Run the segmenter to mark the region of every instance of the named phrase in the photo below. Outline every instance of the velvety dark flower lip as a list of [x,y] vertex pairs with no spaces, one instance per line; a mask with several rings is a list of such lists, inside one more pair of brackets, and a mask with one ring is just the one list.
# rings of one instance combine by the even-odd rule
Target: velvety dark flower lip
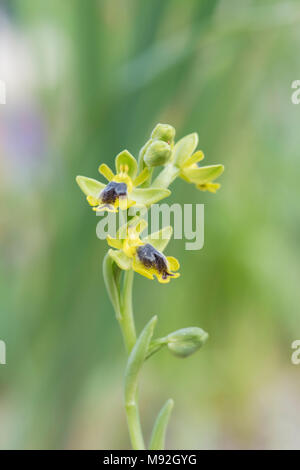
[[107,184],[107,185],[100,194],[100,197],[102,201],[102,203],[107,204],[114,204],[116,200],[120,197],[126,197],[127,195],[127,187],[126,183],[119,183],[112,181]]
[[137,254],[139,259],[146,268],[153,268],[157,270],[161,274],[163,279],[165,279],[169,276],[175,276],[168,271],[168,267],[166,257],[149,243],[144,245],[137,248]]

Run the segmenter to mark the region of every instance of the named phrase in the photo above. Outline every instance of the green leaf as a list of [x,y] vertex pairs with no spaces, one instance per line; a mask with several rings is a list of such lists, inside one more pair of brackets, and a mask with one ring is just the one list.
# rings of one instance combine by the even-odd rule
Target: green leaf
[[135,177],[137,173],[137,163],[136,159],[132,156],[128,150],[124,150],[117,155],[115,160],[115,164],[117,173],[121,173],[121,166],[123,165],[127,165],[128,167],[128,174],[131,178],[135,178]]
[[150,243],[153,247],[162,252],[165,249],[169,242],[172,236],[173,230],[172,226],[167,226],[162,229],[158,231],[151,234],[143,239],[143,242],[148,243]]
[[203,184],[211,182],[221,175],[222,174],[224,170],[224,166],[220,164],[219,165],[203,166],[204,167],[185,169],[183,171],[183,175],[187,178],[193,183],[198,184]]
[[142,366],[145,360],[148,349],[153,333],[155,325],[157,321],[157,317],[155,315],[147,324],[142,331],[136,342],[136,343],[131,352],[128,359],[125,375],[125,403],[128,404],[135,402],[136,390],[137,390],[138,376]]
[[132,266],[132,261],[123,251],[110,249],[108,252],[109,257],[117,264],[120,269],[125,270],[129,270]]
[[130,193],[130,198],[135,201],[138,204],[149,206],[170,195],[171,193],[170,191],[166,189],[154,188],[134,188],[131,194]]
[[177,142],[174,148],[174,163],[177,167],[181,167],[182,164],[192,155],[196,148],[198,144],[198,135],[197,133],[193,133],[184,137]]
[[119,293],[120,289],[119,280],[120,276],[120,272],[119,268],[115,264],[112,258],[107,253],[103,261],[103,274],[105,285],[117,317],[120,321],[121,316],[120,301]]
[[165,439],[166,431],[171,412],[174,405],[174,401],[170,398],[164,405],[160,411],[155,422],[152,433],[150,443],[149,450],[164,450],[165,444]]
[[76,176],[76,181],[80,188],[86,196],[92,195],[94,198],[98,198],[100,192],[104,189],[106,185],[94,179],[83,176]]

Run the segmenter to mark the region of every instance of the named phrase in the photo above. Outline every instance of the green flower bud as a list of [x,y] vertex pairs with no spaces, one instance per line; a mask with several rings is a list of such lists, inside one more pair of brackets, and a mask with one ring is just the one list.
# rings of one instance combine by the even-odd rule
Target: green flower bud
[[188,328],[180,329],[170,334],[166,337],[167,341],[167,346],[170,351],[175,355],[181,357],[186,357],[192,354],[202,346],[203,346],[208,338],[208,334],[200,328],[196,327],[190,327]]
[[145,163],[149,167],[154,167],[166,164],[170,158],[172,153],[171,148],[169,144],[161,140],[154,140],[148,147],[145,153],[144,158]]
[[151,135],[151,139],[156,140],[161,140],[166,142],[170,144],[173,143],[175,135],[175,129],[171,125],[165,124],[159,124],[161,123],[157,124],[153,130]]

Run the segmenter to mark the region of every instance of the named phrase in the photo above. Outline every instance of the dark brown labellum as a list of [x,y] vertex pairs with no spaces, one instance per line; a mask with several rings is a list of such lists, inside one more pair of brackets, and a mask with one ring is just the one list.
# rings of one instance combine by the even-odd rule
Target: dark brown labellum
[[165,279],[169,276],[173,276],[174,275],[168,272],[167,260],[164,255],[156,249],[150,244],[146,244],[137,248],[137,252],[138,258],[146,268],[154,268],[161,274],[163,279]]
[[127,195],[127,187],[126,183],[119,183],[112,181],[107,184],[107,185],[103,190],[100,195],[101,201],[105,204],[114,204],[116,200],[120,197],[128,196]]

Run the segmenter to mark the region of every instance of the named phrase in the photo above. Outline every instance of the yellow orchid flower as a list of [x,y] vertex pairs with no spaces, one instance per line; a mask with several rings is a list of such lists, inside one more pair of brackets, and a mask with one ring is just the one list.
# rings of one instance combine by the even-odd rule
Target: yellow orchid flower
[[77,176],[76,180],[79,186],[86,196],[88,202],[96,212],[104,211],[113,212],[117,212],[118,208],[125,210],[136,204],[148,206],[157,202],[170,194],[170,190],[155,188],[138,188],[138,186],[145,182],[148,178],[150,173],[148,167],[144,168],[137,176],[137,161],[126,149],[115,158],[116,173],[114,174],[110,168],[105,164],[99,165],[99,172],[109,181],[106,185],[94,179],[82,176]]
[[172,227],[167,227],[141,240],[139,235],[147,225],[145,221],[141,221],[137,225],[127,227],[125,233],[123,227],[117,235],[117,238],[107,237],[108,245],[117,250],[109,250],[109,254],[119,267],[124,270],[132,269],[136,272],[152,280],[156,277],[160,283],[168,283],[171,278],[177,278],[181,275],[177,272],[180,266],[177,259],[171,256],[165,256],[162,252],[169,241],[172,233]]
[[219,165],[201,166],[197,164],[204,159],[204,155],[202,151],[198,151],[194,152],[198,144],[198,133],[194,133],[186,136],[177,142],[174,148],[174,163],[180,170],[179,176],[187,182],[195,184],[198,189],[203,191],[207,191],[215,193],[220,186],[219,183],[212,182],[224,172],[224,166],[220,164]]

